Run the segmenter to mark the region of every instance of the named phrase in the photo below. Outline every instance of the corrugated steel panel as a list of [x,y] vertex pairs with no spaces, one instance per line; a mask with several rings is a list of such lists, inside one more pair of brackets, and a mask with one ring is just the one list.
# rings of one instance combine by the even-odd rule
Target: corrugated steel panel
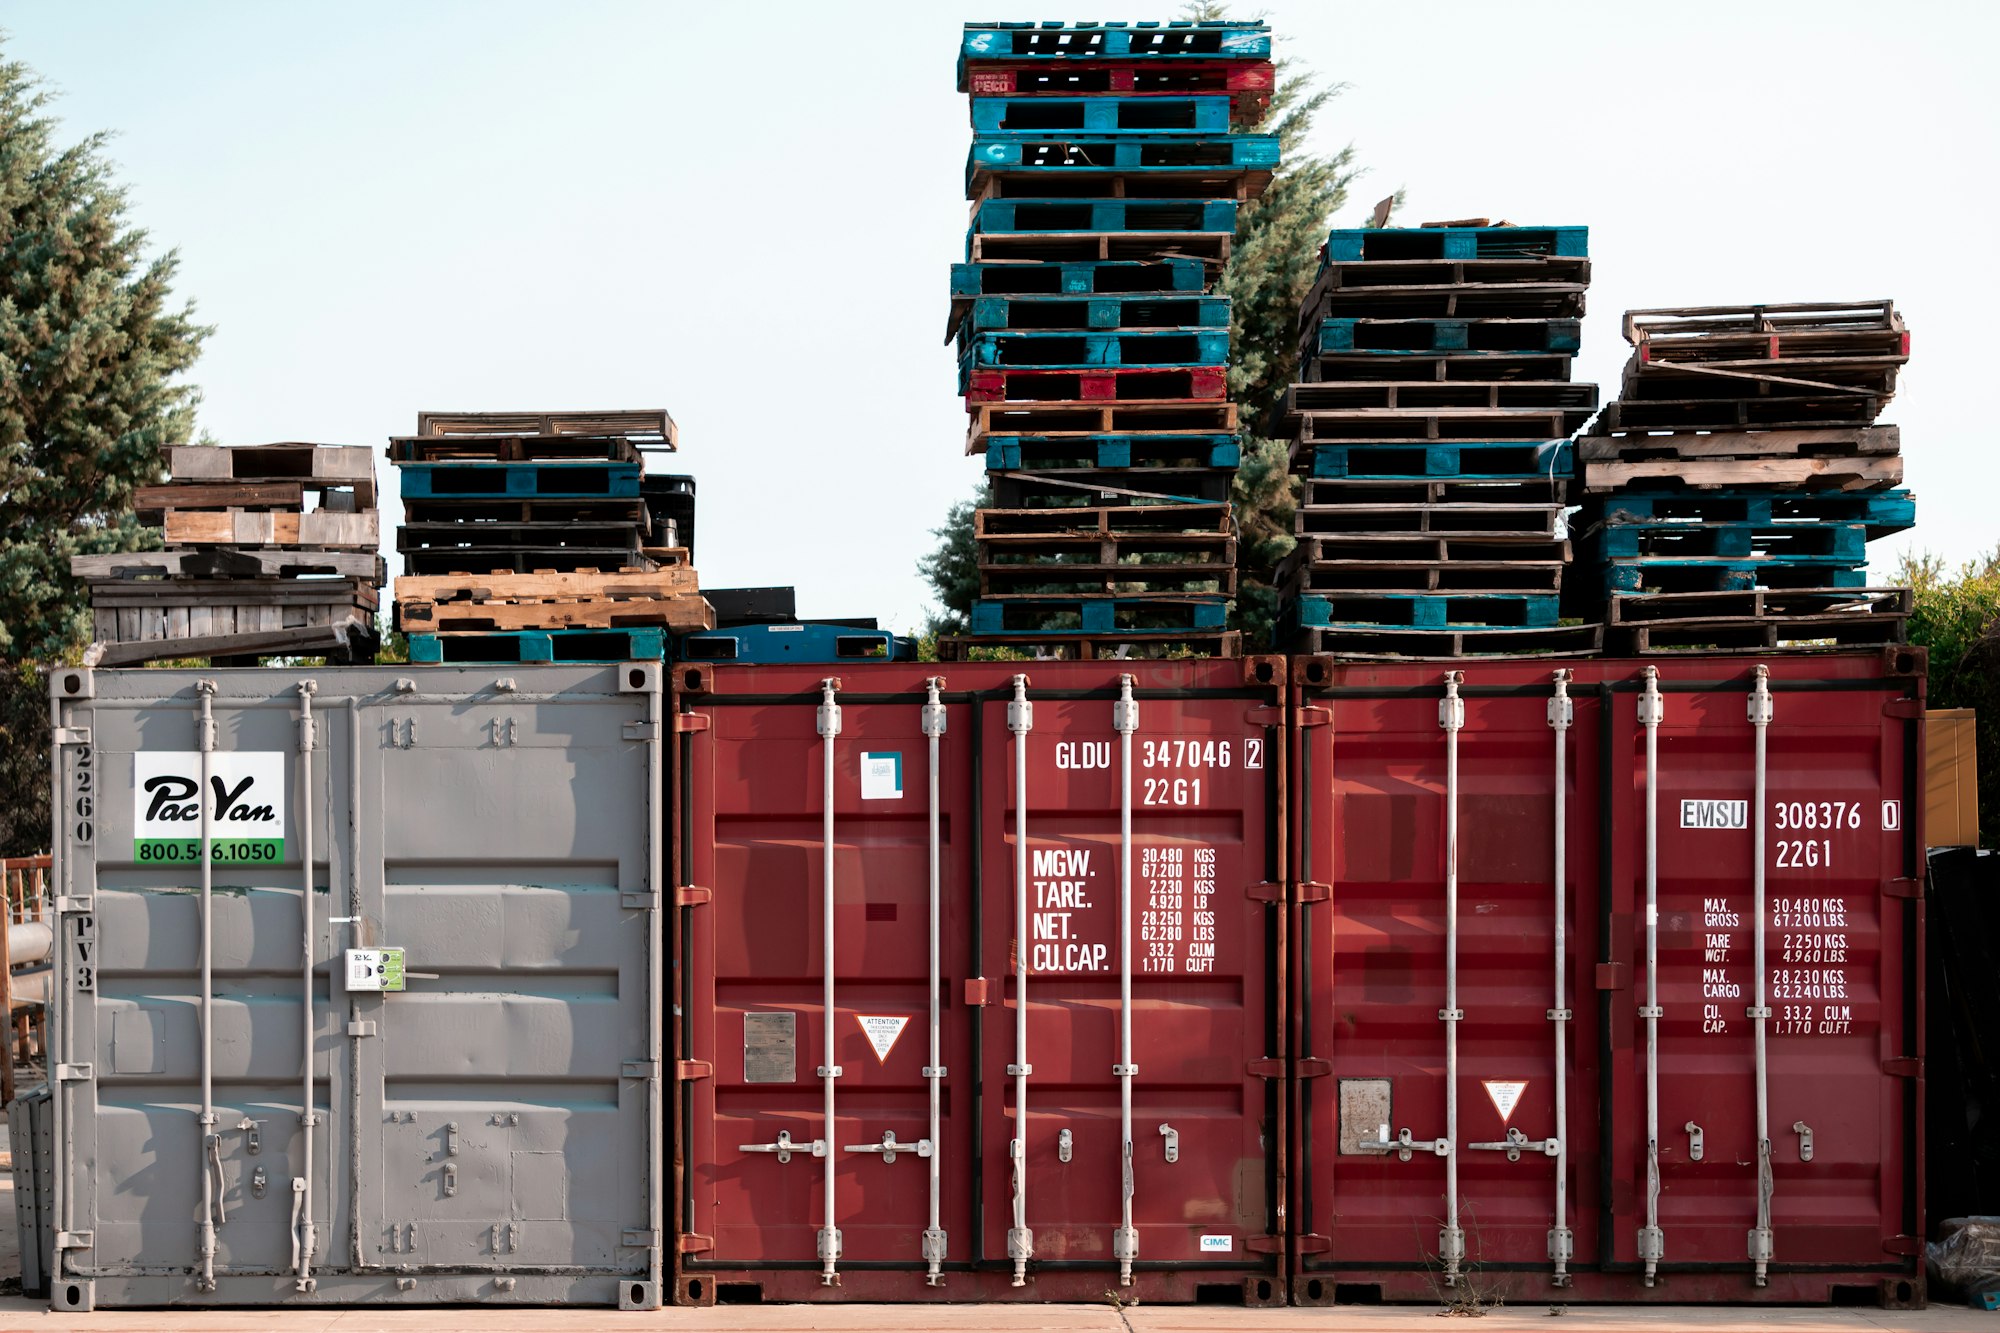
[[[1426,1299],[1450,1288],[1503,1299],[1829,1301],[1858,1288],[1901,1302],[1920,1295],[1921,1179],[1921,652],[1899,648],[1870,654],[1661,659],[1652,696],[1646,662],[1624,661],[1357,664],[1298,658],[1296,921],[1296,1300]],[[1764,1059],[1758,1058],[1758,847],[1762,848]],[[1565,675],[1569,710],[1555,703],[1557,674]]]
[[[57,673],[58,911],[56,1305],[550,1302],[659,1303],[662,976],[659,969],[662,665],[621,666]],[[348,948],[402,948],[406,990],[377,989],[394,964],[345,957]],[[301,917],[306,862],[314,866],[310,918]],[[314,1233],[309,1265],[301,1265],[302,1219]],[[306,1114],[306,1031],[312,1046],[310,1120]],[[215,803],[200,794],[205,748]],[[204,1124],[204,1067],[215,1117]],[[211,821],[203,882],[203,809]]]
[[[1280,900],[1284,664],[1261,661],[898,664],[842,667],[677,667],[679,972],[678,1300],[1102,1300],[1106,1291],[1149,1301],[1283,1302],[1282,914]],[[1130,856],[1130,930],[1120,933],[1121,863]],[[1132,1106],[1129,1166],[1119,1068],[1129,1063]],[[1137,718],[1121,734],[1121,687],[1129,681]],[[1132,966],[1130,1002],[1121,999],[1122,963]],[[1120,1238],[1128,1187],[1133,1228]]]

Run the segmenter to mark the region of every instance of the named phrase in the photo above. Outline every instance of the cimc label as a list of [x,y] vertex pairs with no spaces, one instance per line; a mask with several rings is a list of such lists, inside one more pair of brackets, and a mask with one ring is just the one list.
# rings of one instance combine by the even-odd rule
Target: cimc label
[[135,752],[133,780],[135,859],[143,863],[191,864],[200,861],[202,815],[205,807],[209,815],[210,861],[215,864],[276,864],[285,858],[285,753],[277,752],[228,751],[211,753],[208,790],[201,790],[201,752]]

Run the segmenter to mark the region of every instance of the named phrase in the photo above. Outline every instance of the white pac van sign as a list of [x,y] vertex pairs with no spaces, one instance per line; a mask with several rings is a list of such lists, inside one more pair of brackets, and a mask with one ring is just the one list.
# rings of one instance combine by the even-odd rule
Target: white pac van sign
[[209,790],[201,791],[202,756],[200,752],[136,751],[133,780],[135,859],[146,864],[194,864],[200,860],[203,807],[209,813],[210,861],[214,864],[275,864],[285,859],[285,752],[220,751],[210,754]]

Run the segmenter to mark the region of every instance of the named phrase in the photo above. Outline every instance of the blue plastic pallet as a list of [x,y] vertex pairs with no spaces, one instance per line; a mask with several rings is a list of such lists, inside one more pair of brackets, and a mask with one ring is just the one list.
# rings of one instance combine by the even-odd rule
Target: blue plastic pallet
[[1204,292],[1207,284],[1206,266],[1197,259],[1165,259],[1148,262],[1126,261],[1033,264],[956,262],[952,265],[950,292],[955,297],[1083,294],[1110,295],[1174,293],[1192,295]]
[[1312,446],[1308,475],[1316,478],[1482,480],[1567,480],[1575,476],[1574,445],[1566,441],[1511,441]]
[[1300,629],[1398,628],[1403,629],[1474,630],[1486,628],[1526,629],[1555,627],[1559,618],[1558,596],[1551,593],[1532,594],[1384,593],[1355,592],[1351,593],[1300,595],[1285,613],[1289,626]]
[[1228,297],[1150,294],[1105,296],[984,296],[975,299],[961,332],[961,351],[969,333],[1007,330],[1069,333],[1089,331],[1229,328],[1232,303]]
[[1325,262],[1354,262],[1383,259],[1444,259],[1471,260],[1538,256],[1587,257],[1588,228],[1579,226],[1523,227],[1338,229],[1330,233],[1323,257]]
[[1609,523],[1588,530],[1578,545],[1581,558],[1607,560],[1759,560],[1776,564],[1866,563],[1867,530],[1862,524],[1799,523],[1772,525],[1745,523],[1691,523],[1666,521]]
[[1877,492],[1798,492],[1735,490],[1698,491],[1620,492],[1611,496],[1591,498],[1585,505],[1585,518],[1600,517],[1607,522],[1620,523],[1658,519],[1698,519],[1704,522],[1743,522],[1763,526],[1805,522],[1864,523],[1870,540],[1906,530],[1915,523],[1915,496],[1902,489]]
[[1150,331],[1022,330],[985,332],[970,336],[960,357],[961,368],[1085,369],[1094,367],[1221,366],[1229,360],[1230,331],[1224,328]]
[[1147,435],[1097,435],[1076,437],[988,436],[985,464],[989,471],[1040,470],[1077,470],[1049,467],[1049,460],[1078,460],[1081,470],[1173,465],[1187,459],[1187,466],[1233,469],[1240,464],[1241,450],[1236,436],[1220,434],[1155,434]]
[[830,664],[858,660],[915,661],[915,644],[887,632],[833,624],[809,623],[748,625],[702,632],[678,638],[674,643],[677,661],[720,661],[756,664],[799,662]]
[[638,498],[642,465],[634,463],[504,463],[452,462],[448,463],[408,463],[400,465],[402,497],[408,499]]
[[1268,59],[1273,49],[1269,26],[1262,21],[1219,20],[1126,23],[1006,22],[967,23],[962,36],[960,64],[994,60],[1134,58],[1189,59]]
[[1123,134],[1163,135],[1226,134],[1230,128],[1231,100],[1227,95],[1186,97],[1093,95],[1072,97],[1024,96],[975,96],[970,99],[970,125],[978,136],[1009,135],[1042,136],[1072,134]]
[[1328,318],[1318,325],[1315,338],[1309,340],[1307,355],[1458,353],[1472,355],[1506,355],[1522,353],[1574,353],[1580,349],[1581,320],[1575,319],[1394,319]]
[[665,631],[656,629],[574,629],[570,630],[444,634],[409,634],[409,660],[416,664],[488,662],[511,663],[659,660],[665,656]]
[[1274,171],[1279,162],[1279,139],[1270,135],[1217,135],[1205,137],[1129,136],[1123,139],[1024,136],[1015,140],[976,139],[968,155],[965,184],[970,193],[990,174],[1072,176],[1096,172],[1128,174],[1161,173],[1204,174]]
[[969,232],[973,234],[1052,234],[1126,232],[1205,232],[1234,233],[1237,207],[1235,201],[1219,200],[1172,201],[1112,199],[1057,199],[1053,200],[989,199],[979,205]]
[[[1181,598],[1019,598],[974,602],[969,629],[975,635],[1014,634],[1028,639],[1036,635],[1075,633],[1095,634],[1120,632],[1155,633],[1177,629],[1198,630],[1221,630],[1226,624],[1227,598]],[[1052,615],[1081,618],[1078,625],[1057,628],[1009,626],[1006,621],[1014,617],[1036,619]],[[1173,625],[1119,625],[1119,619],[1127,617],[1181,621]]]

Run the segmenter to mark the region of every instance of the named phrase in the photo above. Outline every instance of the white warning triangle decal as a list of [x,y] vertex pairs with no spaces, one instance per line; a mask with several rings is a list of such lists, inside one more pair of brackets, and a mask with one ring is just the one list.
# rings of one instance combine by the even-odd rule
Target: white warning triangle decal
[[908,1016],[882,1016],[856,1015],[857,1020],[878,1058],[878,1062],[886,1062],[887,1057],[910,1020]]
[[1488,1081],[1483,1082],[1484,1089],[1500,1115],[1504,1124],[1509,1120],[1528,1084],[1526,1081]]

